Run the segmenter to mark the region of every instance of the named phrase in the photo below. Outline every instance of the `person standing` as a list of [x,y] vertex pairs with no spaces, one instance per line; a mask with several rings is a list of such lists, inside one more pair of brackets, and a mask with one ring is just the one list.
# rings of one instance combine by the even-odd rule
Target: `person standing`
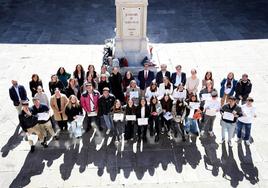
[[123,104],[124,100],[124,95],[122,85],[122,76],[119,72],[119,69],[117,67],[113,67],[112,72],[109,79],[110,86],[111,92],[116,98],[117,99],[119,99]]
[[20,114],[22,107],[22,101],[24,101],[28,100],[27,95],[27,93],[24,87],[24,86],[18,84],[17,80],[13,80],[11,81],[12,83],[12,87],[9,88],[9,95],[11,100],[13,101],[13,105],[16,107],[18,114]]
[[151,82],[153,81],[155,77],[153,72],[149,70],[149,63],[147,60],[144,64],[144,70],[140,71],[139,72],[138,74],[139,86],[141,90],[141,95],[143,96],[145,95],[145,91],[148,86],[150,86]]
[[54,74],[54,75],[51,76],[51,81],[49,83],[49,90],[51,94],[51,96],[55,94],[55,89],[58,88],[62,94],[63,93],[65,92],[65,88],[63,84],[58,78],[58,76]]
[[197,94],[198,90],[199,82],[199,77],[198,79],[196,75],[197,73],[196,69],[192,69],[191,72],[191,77],[188,77],[186,83],[186,89],[188,93],[190,93]]
[[238,81],[234,79],[234,73],[230,72],[229,74],[228,72],[227,78],[224,78],[221,83],[220,95],[221,101],[221,106],[223,106],[226,102],[227,101],[229,96],[233,96],[236,86],[237,82]]
[[32,80],[29,82],[29,86],[32,93],[32,97],[34,97],[37,92],[37,88],[38,86],[42,86],[43,87],[42,81],[41,80],[37,74],[33,74],[32,76]]
[[134,80],[135,80],[131,71],[127,71],[125,74],[122,82],[123,86],[123,91],[126,92],[127,88],[130,84],[131,81]]
[[150,85],[151,86],[147,87],[145,94],[145,97],[148,104],[150,103],[150,101],[151,97],[155,96],[156,97],[160,97],[159,90],[158,86],[157,88],[157,84],[154,80]]
[[60,67],[58,70],[56,75],[57,75],[59,80],[63,83],[64,87],[65,88],[66,88],[68,84],[68,80],[71,76],[71,74],[66,72],[65,68],[64,67]]
[[[137,125],[136,120],[127,120],[126,118],[125,135],[125,139],[128,140],[133,139],[131,140],[136,139],[137,135]],[[125,115],[127,116],[131,115],[132,116],[136,116],[136,109],[137,111],[135,104],[134,106],[134,102],[130,97],[127,101],[127,103],[125,109]]]
[[47,144],[45,140],[44,133],[38,124],[38,118],[32,114],[32,113],[29,107],[29,102],[26,100],[21,102],[22,104],[22,110],[20,114],[19,115],[19,119],[21,128],[25,131],[28,137],[28,140],[31,147],[30,153],[31,151],[31,153],[35,151],[35,146],[33,140],[29,138],[34,134],[36,134],[41,142],[41,146],[42,144],[46,149],[47,145]]
[[68,118],[65,112],[66,107],[68,103],[68,97],[67,99],[66,95],[62,94],[58,88],[55,89],[55,94],[51,96],[50,103],[52,109],[54,113],[54,118],[61,130],[61,131],[66,130],[67,130],[67,120]]
[[232,146],[232,139],[234,135],[236,126],[237,119],[242,116],[242,112],[241,107],[236,104],[236,100],[235,97],[231,96],[228,99],[228,103],[222,106],[220,111],[222,115],[221,121],[220,123],[222,127],[222,143],[225,142],[225,133],[227,130],[228,136],[228,144],[231,148]]
[[46,94],[43,90],[42,86],[38,86],[37,88],[37,92],[34,97],[39,99],[40,103],[46,105],[48,108],[49,106],[49,102],[48,98]]
[[235,92],[236,92],[235,96],[237,101],[237,103],[239,103],[241,99],[241,101],[242,105],[246,103],[246,100],[251,92],[252,86],[252,84],[247,74],[243,74],[242,77],[242,79],[240,79],[236,86]]
[[251,129],[252,123],[254,118],[256,118],[256,109],[253,105],[254,99],[250,97],[248,97],[246,103],[247,104],[242,105],[242,108],[243,116],[238,118],[237,125],[237,142],[240,143],[241,143],[242,135],[242,130],[244,127],[245,131],[244,140],[247,145],[250,145],[250,141],[249,141],[251,133]]
[[[120,100],[116,99],[111,113],[112,113],[114,129],[114,133],[116,141],[115,141],[117,145],[119,141],[120,142],[124,139],[125,129],[124,117],[124,113]],[[123,118],[121,119],[115,119],[115,116],[121,114],[119,115],[123,115]]]
[[77,81],[80,88],[83,86],[85,78],[85,72],[83,66],[81,64],[77,64],[79,65],[76,65],[75,71],[73,72],[73,76]]
[[86,124],[85,131],[88,132],[92,126],[92,123],[94,123],[97,129],[98,127],[101,131],[101,127],[99,127],[99,117],[97,116],[98,110],[98,102],[100,95],[98,91],[93,89],[93,87],[92,83],[86,83],[86,91],[82,94],[81,99],[81,105],[84,110],[86,113]]
[[[157,142],[159,141],[160,127],[160,117],[162,112],[162,108],[161,104],[158,100],[157,97],[153,96],[150,101],[150,107],[149,105],[150,110],[149,123],[150,135],[151,137],[155,135],[155,142]],[[155,132],[156,134],[153,133]]]
[[177,87],[181,82],[184,86],[186,83],[186,74],[183,72],[181,72],[182,66],[180,65],[178,65],[174,68],[176,68],[176,72],[172,73],[171,77],[171,81],[174,86],[174,87],[178,88]]
[[141,96],[140,88],[137,85],[136,81],[134,80],[133,80],[129,83],[131,84],[127,87],[126,94],[126,98],[129,99],[129,98],[132,99],[135,105],[138,105],[140,96]]
[[202,89],[206,87],[207,81],[211,81],[212,85],[213,88],[214,86],[214,80],[212,76],[212,72],[211,71],[207,71],[205,74],[205,76],[203,80],[202,81]]
[[166,64],[162,64],[161,66],[160,64],[161,69],[158,73],[157,71],[156,78],[156,82],[158,86],[162,83],[163,83],[163,78],[166,77],[170,80],[170,73],[171,72],[167,71],[167,66]]
[[[172,111],[173,104],[173,100],[171,99],[169,94],[164,94],[163,98],[160,100],[162,108],[163,114],[162,112],[161,120],[161,124],[162,130],[166,129],[165,128],[165,124],[167,126],[168,136],[171,136],[171,129],[174,130],[174,129],[172,122],[173,118],[171,118],[169,119],[170,116],[168,115],[171,115]],[[165,133],[164,132],[164,131],[161,132]]]
[[176,123],[174,131],[174,136],[176,139],[178,130],[178,128],[180,129],[182,134],[182,139],[184,143],[186,141],[184,129],[184,123],[187,113],[187,106],[186,102],[183,101],[185,100],[179,99],[173,105],[172,110],[172,114],[174,118],[175,123]]
[[106,88],[103,88],[103,93],[100,97],[98,101],[98,115],[99,117],[103,117],[107,130],[106,131],[107,136],[113,128],[113,124],[111,114],[110,114],[115,101],[115,99],[114,95],[110,94],[109,91],[110,91],[108,87],[104,87]]
[[[37,115],[38,117],[38,125],[39,125],[42,130],[43,128],[44,134],[44,140],[46,141],[47,136],[47,132],[56,140],[58,140],[58,138],[55,133],[52,127],[51,119],[49,113],[49,109],[47,105],[41,104],[39,98],[35,97],[34,96],[33,101],[34,104],[31,109],[33,115]],[[47,119],[44,119],[45,117],[40,120],[39,118],[41,114],[45,114],[46,118]]]
[[78,99],[79,100],[81,96],[80,89],[79,85],[76,79],[74,78],[70,78],[68,82],[68,85],[66,89],[65,88],[65,93],[68,98],[72,95],[75,95]]

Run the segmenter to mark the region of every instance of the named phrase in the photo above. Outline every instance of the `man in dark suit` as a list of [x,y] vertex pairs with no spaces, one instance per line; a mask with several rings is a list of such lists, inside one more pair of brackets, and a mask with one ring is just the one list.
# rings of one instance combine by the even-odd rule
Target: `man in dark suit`
[[181,67],[182,69],[181,65],[178,65],[174,68],[176,68],[176,72],[172,73],[171,78],[171,82],[173,83],[174,87],[177,87],[181,82],[184,86],[186,83],[186,74],[183,72],[181,72]]
[[141,90],[142,96],[144,96],[146,88],[149,86],[150,86],[151,82],[153,81],[155,77],[153,72],[148,69],[149,68],[149,64],[150,63],[146,62],[144,64],[144,70],[140,71],[138,74],[139,86]]
[[9,94],[10,98],[13,102],[13,103],[16,108],[18,112],[19,115],[21,113],[22,105],[22,101],[24,101],[28,100],[27,95],[27,93],[24,87],[25,86],[19,85],[18,86],[18,82],[16,80],[12,80],[12,87],[9,88]]
[[170,73],[171,72],[167,71],[167,66],[166,64],[162,64],[161,67],[161,71],[157,72],[156,77],[156,82],[158,86],[162,83],[163,83],[163,77],[167,77],[170,81]]

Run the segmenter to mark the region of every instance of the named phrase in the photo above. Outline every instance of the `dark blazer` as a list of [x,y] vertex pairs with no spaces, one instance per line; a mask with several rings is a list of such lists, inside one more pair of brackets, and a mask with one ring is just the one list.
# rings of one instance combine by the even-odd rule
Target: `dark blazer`
[[145,81],[144,74],[144,70],[140,71],[138,74],[139,86],[141,90],[145,90],[149,85],[150,87],[151,82],[153,81],[155,77],[153,72],[149,70],[148,73],[148,77]]
[[[158,71],[160,72],[157,72],[156,77],[156,82],[158,86],[162,83],[163,83],[163,76],[162,71]],[[167,71],[165,72],[165,76],[169,78],[170,80],[170,73],[171,72]]]
[[248,79],[249,80],[245,83],[243,83],[241,79],[240,79],[236,86],[235,92],[237,93],[235,95],[236,99],[239,99],[240,94],[243,98],[243,100],[246,100],[247,98],[251,92],[252,88],[252,84],[250,80]]
[[[224,95],[225,85],[227,80],[228,79],[224,78],[221,83],[220,96],[221,99]],[[230,93],[229,92],[229,96],[233,96],[234,93],[236,88],[237,82],[237,80],[233,79],[232,82],[233,86]]]
[[[183,84],[184,86],[186,83],[186,74],[183,72],[181,72],[181,81]],[[171,77],[171,81],[173,84],[173,86],[176,82],[176,72],[172,73]]]
[[[20,102],[19,100],[19,96],[18,96],[16,91],[14,87],[12,86],[9,90],[9,94],[10,98],[13,102],[14,106],[19,106]],[[27,93],[24,87],[25,86],[19,85],[18,86],[19,93],[21,100],[28,100],[27,95]]]

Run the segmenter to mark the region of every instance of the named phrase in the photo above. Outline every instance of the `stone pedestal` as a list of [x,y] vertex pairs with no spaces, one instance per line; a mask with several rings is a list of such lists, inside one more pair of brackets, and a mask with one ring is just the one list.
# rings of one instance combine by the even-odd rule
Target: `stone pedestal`
[[116,35],[114,41],[114,58],[120,58],[125,57],[128,61],[130,67],[141,67],[141,61],[146,57],[150,58],[150,54],[148,44],[148,39],[146,35],[147,27],[147,12],[148,0],[115,0],[116,10]]

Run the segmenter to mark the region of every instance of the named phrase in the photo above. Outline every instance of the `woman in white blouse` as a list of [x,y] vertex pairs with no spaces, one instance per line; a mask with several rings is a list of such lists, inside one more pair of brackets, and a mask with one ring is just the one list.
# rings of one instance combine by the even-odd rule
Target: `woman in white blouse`
[[172,95],[172,96],[175,102],[176,101],[179,99],[185,100],[187,96],[187,92],[182,83],[180,83],[174,91]]
[[199,80],[196,75],[197,73],[196,69],[192,69],[191,72],[191,77],[187,78],[186,84],[186,88],[189,94],[190,93],[196,94],[198,92]]
[[161,100],[165,94],[167,94],[172,95],[173,91],[173,85],[170,81],[168,77],[164,77],[163,80],[163,84],[162,82],[159,86],[159,96],[158,100]]
[[159,97],[159,87],[158,89],[157,84],[156,82],[152,82],[150,86],[148,87],[147,88],[145,93],[145,97],[148,105],[150,102],[151,97],[155,96],[158,97]]

